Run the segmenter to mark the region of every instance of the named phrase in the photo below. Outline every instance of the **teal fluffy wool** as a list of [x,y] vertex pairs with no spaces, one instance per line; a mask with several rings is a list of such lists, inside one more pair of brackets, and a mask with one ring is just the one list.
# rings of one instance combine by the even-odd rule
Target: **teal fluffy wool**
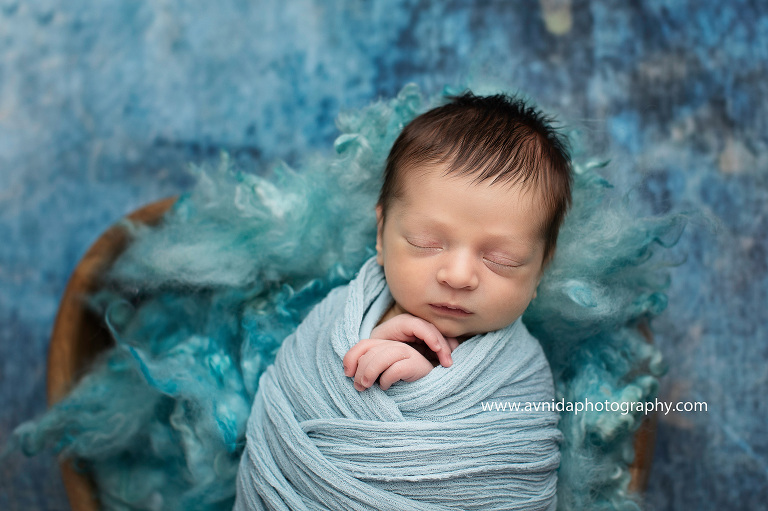
[[[425,100],[415,86],[409,85],[394,99],[339,116],[335,155],[309,160],[299,172],[281,163],[259,175],[234,170],[225,156],[217,170],[195,169],[199,181],[193,191],[181,197],[159,226],[151,228],[124,222],[134,241],[107,275],[108,286],[90,299],[91,306],[103,316],[114,337],[116,346],[102,355],[69,396],[37,420],[23,424],[15,431],[14,445],[30,455],[49,449],[70,457],[95,478],[104,509],[229,510],[234,502],[236,469],[243,450],[245,426],[261,373],[273,360],[281,342],[332,288],[350,281],[365,260],[374,253],[375,231],[374,209],[386,155],[404,124],[442,99]],[[652,401],[664,368],[659,351],[638,333],[637,325],[664,310],[668,268],[653,251],[674,243],[683,229],[681,216],[637,218],[626,203],[610,200],[609,184],[599,176],[595,165],[576,163],[574,205],[561,231],[557,252],[523,320],[544,347],[555,377],[557,398],[569,401]],[[633,436],[644,415],[605,412],[563,413],[559,426],[565,436],[558,486],[558,510],[637,508],[637,497],[627,493]]]

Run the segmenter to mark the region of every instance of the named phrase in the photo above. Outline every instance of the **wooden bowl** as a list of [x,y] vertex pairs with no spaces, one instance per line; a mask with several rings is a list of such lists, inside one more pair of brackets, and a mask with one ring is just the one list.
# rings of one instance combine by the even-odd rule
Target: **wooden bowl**
[[[49,406],[59,401],[68,393],[97,354],[105,350],[114,343],[101,318],[88,311],[82,299],[99,288],[101,275],[110,267],[129,242],[127,232],[121,226],[113,226],[100,236],[77,265],[65,289],[55,321],[48,353],[47,382],[47,393]],[[71,507],[75,511],[96,511],[99,507],[93,481],[75,470],[69,460],[60,464],[63,479]],[[150,204],[128,215],[130,219],[151,225],[159,222],[164,214],[176,202],[176,197],[170,197]]]
[[[113,226],[104,233],[90,248],[74,270],[63,295],[55,321],[49,350],[47,374],[47,392],[49,405],[56,403],[67,394],[97,355],[111,346],[113,342],[101,318],[88,311],[82,298],[97,290],[101,284],[100,277],[114,262],[130,241],[123,227]],[[655,443],[656,423],[656,414],[648,415],[635,437],[635,460],[629,469],[632,477],[629,487],[630,492],[643,492],[647,486]],[[69,460],[59,464],[72,511],[98,511],[99,505],[93,480],[75,470]],[[177,198],[169,197],[145,206],[128,215],[130,219],[150,225],[158,224],[165,212],[171,208]],[[645,327],[642,332],[651,343],[650,331]]]
[[[646,416],[635,434],[634,444],[635,458],[629,469],[631,475],[631,479],[628,487],[628,491],[638,493],[643,492],[647,489],[656,441],[657,421],[657,415],[655,412]],[[647,323],[642,323],[639,329],[648,343],[653,343],[653,338],[652,333]]]

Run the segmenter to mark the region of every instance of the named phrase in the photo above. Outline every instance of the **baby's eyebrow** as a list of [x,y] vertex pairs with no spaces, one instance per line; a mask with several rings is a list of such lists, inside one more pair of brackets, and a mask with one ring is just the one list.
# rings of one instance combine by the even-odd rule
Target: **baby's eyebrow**
[[[500,234],[489,234],[483,238],[484,244],[502,249],[514,249],[515,254],[519,256],[526,255],[535,251],[535,242],[510,234]],[[429,229],[438,229],[436,230],[451,232],[451,224],[437,220],[433,222],[428,221],[422,224],[424,228]]]
[[[535,241],[525,239],[510,233],[487,233],[487,241],[492,244],[500,244],[506,246],[510,246],[523,247],[531,252],[535,251]],[[421,213],[417,215],[404,215],[404,218],[415,222],[421,228],[452,232],[454,227],[449,223],[437,217],[433,217],[426,213]]]
[[521,246],[532,251],[535,249],[535,242],[512,234],[502,234],[489,234],[487,239],[492,243],[496,243],[504,245],[508,245]]
[[402,215],[403,219],[417,223],[420,227],[431,228],[443,229],[450,228],[450,224],[439,219],[431,217],[427,214],[423,213],[417,213],[419,214]]
[[516,236],[509,234],[489,234],[487,238],[491,241],[508,242],[516,244],[527,244],[526,240],[520,238]]

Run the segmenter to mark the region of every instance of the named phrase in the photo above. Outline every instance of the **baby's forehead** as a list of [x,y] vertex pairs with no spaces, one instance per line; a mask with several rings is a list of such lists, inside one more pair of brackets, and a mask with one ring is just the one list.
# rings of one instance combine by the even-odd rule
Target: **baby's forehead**
[[[525,231],[534,232],[536,237],[544,237],[549,214],[542,192],[535,184],[500,181],[494,183],[490,180],[478,181],[476,175],[455,173],[446,174],[439,169],[421,169],[410,173],[405,180],[402,193],[397,201],[401,205],[396,213],[404,218],[430,220],[434,223],[470,225],[475,224],[478,228],[485,227],[486,220],[495,220],[495,225],[506,226],[512,230],[519,230],[518,222],[522,221],[526,224]],[[466,216],[452,214],[458,209],[469,212]],[[508,224],[503,220],[509,218]]]
[[[523,199],[532,205],[545,203],[547,194],[539,179],[535,177],[528,179],[500,176],[483,177],[481,173],[464,170],[452,170],[444,164],[438,165],[422,165],[407,169],[400,174],[401,191],[408,192],[408,199],[411,203],[430,200],[418,192],[426,181],[434,180],[451,187],[463,195],[470,197],[478,194],[482,187],[492,187],[502,194],[506,194],[511,200],[519,201]],[[536,209],[532,209],[531,214],[535,213]]]

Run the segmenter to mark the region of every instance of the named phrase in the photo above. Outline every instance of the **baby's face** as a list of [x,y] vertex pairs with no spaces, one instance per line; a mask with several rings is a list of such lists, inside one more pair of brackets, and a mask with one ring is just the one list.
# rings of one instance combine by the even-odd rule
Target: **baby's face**
[[412,173],[404,177],[404,195],[391,202],[382,225],[382,209],[377,208],[379,223],[377,242],[378,261],[384,268],[387,282],[396,304],[388,316],[406,312],[430,322],[445,336],[462,338],[503,328],[519,318],[535,295],[542,272],[545,242],[542,229],[545,213],[537,191],[507,184],[472,183],[473,176],[443,175],[443,167],[436,165],[427,168],[425,173]]

